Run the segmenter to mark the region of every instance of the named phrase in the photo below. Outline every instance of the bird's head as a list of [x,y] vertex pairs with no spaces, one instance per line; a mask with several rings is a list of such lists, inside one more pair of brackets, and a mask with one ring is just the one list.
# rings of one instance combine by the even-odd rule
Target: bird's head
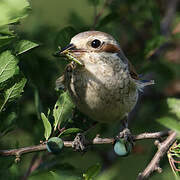
[[70,44],[66,47],[62,49],[56,53],[56,56],[60,56],[64,55],[69,57],[72,56],[71,61],[74,58],[80,61],[80,62],[84,60],[83,59],[82,57],[86,54],[94,53],[95,54],[102,54],[102,52],[104,56],[111,56],[109,55],[120,53],[121,50],[120,49],[119,45],[115,39],[110,35],[106,33],[98,31],[87,31],[78,34],[71,39]]

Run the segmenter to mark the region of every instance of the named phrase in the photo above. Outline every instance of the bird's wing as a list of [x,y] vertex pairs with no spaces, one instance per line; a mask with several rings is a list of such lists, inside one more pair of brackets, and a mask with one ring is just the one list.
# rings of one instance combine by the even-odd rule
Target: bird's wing
[[122,61],[126,64],[128,64],[129,69],[131,77],[136,80],[139,80],[139,78],[137,73],[134,67],[126,57],[121,49],[119,49],[119,53],[118,54]]

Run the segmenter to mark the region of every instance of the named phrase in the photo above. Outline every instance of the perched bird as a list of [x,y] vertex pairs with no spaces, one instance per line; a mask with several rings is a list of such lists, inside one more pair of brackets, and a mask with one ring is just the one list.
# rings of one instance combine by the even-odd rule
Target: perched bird
[[[78,34],[72,38],[70,44],[56,53],[56,56],[66,56],[73,61],[66,67],[64,75],[60,77],[57,81],[58,86],[62,87],[62,83],[68,91],[73,101],[77,107],[80,111],[96,121],[107,123],[112,123],[123,119],[127,117],[132,110],[136,104],[138,99],[138,91],[142,91],[143,87],[154,83],[152,81],[146,82],[141,81],[132,65],[125,56],[120,47],[117,41],[110,35],[106,33],[98,31],[87,31]],[[127,123],[125,125],[127,128]]]

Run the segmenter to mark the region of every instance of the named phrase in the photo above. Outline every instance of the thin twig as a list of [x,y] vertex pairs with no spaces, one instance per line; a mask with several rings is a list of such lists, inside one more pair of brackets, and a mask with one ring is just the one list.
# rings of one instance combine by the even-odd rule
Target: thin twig
[[[43,151],[47,150],[46,145],[47,144],[40,144],[38,145],[32,146],[15,149],[7,150],[0,150],[0,156],[16,156],[16,160],[18,161],[21,155],[34,152]],[[167,136],[169,135],[171,131],[160,131],[162,132],[148,133],[144,133],[137,135],[133,135],[133,140],[135,141],[145,139],[158,139],[162,137]],[[86,145],[101,144],[113,144],[115,142],[115,138],[101,138],[98,136],[96,136],[92,141],[88,141],[87,140]],[[64,147],[68,147],[72,148],[73,141],[64,141]]]
[[95,10],[95,14],[94,21],[92,26],[92,30],[93,28],[94,30],[100,18],[104,12],[105,8],[114,0],[106,0],[103,5],[103,6],[99,12],[98,14],[96,8]]
[[21,180],[27,180],[29,176],[30,176],[33,171],[37,169],[42,161],[42,156],[40,157],[39,158],[38,154],[35,154],[32,159],[28,169],[24,175]]
[[173,144],[173,143],[176,139],[177,133],[173,131],[171,131],[169,136],[161,143],[158,144],[158,150],[151,161],[142,173],[139,174],[138,179],[139,180],[143,180],[148,178],[154,171],[158,171],[160,174],[162,171],[163,170],[159,167],[159,163],[161,159],[168,150],[171,144]]

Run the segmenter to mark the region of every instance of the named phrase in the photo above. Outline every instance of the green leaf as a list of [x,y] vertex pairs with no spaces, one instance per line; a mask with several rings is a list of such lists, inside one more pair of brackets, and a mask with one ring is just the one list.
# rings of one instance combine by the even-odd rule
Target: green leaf
[[100,164],[98,163],[94,165],[90,167],[89,167],[85,173],[83,173],[83,176],[84,180],[93,180],[94,177],[97,176],[98,173],[100,172],[101,168]]
[[44,135],[44,136],[47,141],[49,137],[50,137],[52,129],[51,125],[48,119],[43,112],[42,114],[41,112],[41,118],[42,118],[45,130]]
[[172,98],[168,98],[167,101],[168,105],[170,109],[170,112],[175,113],[173,114],[177,114],[176,115],[179,119],[180,121],[180,99]]
[[94,6],[96,6],[101,2],[98,0],[88,0],[89,3]]
[[111,13],[107,15],[100,20],[97,25],[98,28],[101,28],[107,26],[107,24],[112,23],[112,18],[114,22],[115,21],[117,21],[115,20],[119,18],[119,17],[117,13],[113,12],[114,13]]
[[54,107],[53,112],[54,120],[55,118],[54,125],[54,130],[56,130],[58,124],[63,122],[63,123],[69,120],[72,116],[73,109],[74,107],[74,103],[73,105],[72,101],[67,92],[65,92],[61,94],[58,99]]
[[15,56],[12,55],[10,51],[6,51],[2,53],[1,52],[0,59],[0,83],[4,82],[5,81],[14,75],[18,68],[17,66],[18,60]]
[[10,31],[9,26],[10,25],[3,25],[5,26],[0,26],[0,35],[3,35],[1,36],[6,35],[13,36],[14,35],[13,31]]
[[38,44],[28,40],[22,40],[19,42],[18,43],[15,48],[15,54],[18,55],[22,54],[26,52],[31,49],[36,47],[39,46]]
[[72,134],[76,134],[83,131],[81,130],[83,129],[75,128],[70,128],[68,129],[67,129],[60,133],[58,137],[67,136]]
[[0,48],[6,45],[7,45],[12,42],[12,41],[15,37],[16,36],[11,36],[8,35],[4,36],[0,36]]
[[60,30],[57,35],[55,42],[56,46],[59,46],[64,47],[68,45],[72,37],[78,33],[76,31],[73,27],[69,26],[67,27],[66,27]]
[[4,99],[3,100],[0,105],[0,112],[2,112],[2,111],[7,103],[8,103],[15,100],[16,99],[20,97],[27,80],[25,79],[27,78],[21,77],[18,81],[13,84],[10,88],[5,90],[2,95]]
[[27,16],[30,9],[29,2],[26,0],[1,0],[0,3],[0,10],[1,14],[0,19],[0,26],[3,26],[12,23],[14,23]]
[[178,121],[171,117],[164,117],[157,119],[158,122],[166,127],[176,131],[179,133],[180,133],[180,123]]

